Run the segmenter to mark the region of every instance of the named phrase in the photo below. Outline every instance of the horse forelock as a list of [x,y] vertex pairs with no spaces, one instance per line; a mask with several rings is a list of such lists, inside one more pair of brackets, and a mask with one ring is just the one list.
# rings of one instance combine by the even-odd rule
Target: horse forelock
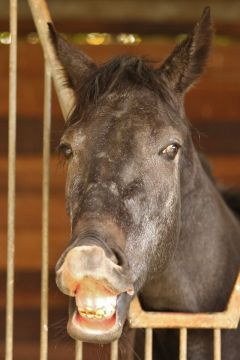
[[153,62],[147,60],[141,57],[124,55],[115,58],[95,68],[92,68],[86,75],[76,91],[76,105],[72,113],[67,122],[67,126],[71,126],[80,120],[83,120],[85,112],[93,105],[97,104],[98,100],[113,93],[116,93],[120,96],[132,89],[138,89],[143,88],[147,89],[159,97],[162,102],[168,105],[172,108],[176,107],[174,96],[169,89],[165,80],[160,77],[158,71],[153,66]]

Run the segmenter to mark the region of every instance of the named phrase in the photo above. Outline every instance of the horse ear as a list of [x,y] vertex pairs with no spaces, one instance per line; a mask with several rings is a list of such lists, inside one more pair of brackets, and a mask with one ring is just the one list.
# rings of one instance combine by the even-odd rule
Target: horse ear
[[55,29],[52,23],[48,23],[49,33],[52,43],[53,44],[58,58],[64,69],[68,86],[74,90],[78,90],[79,84],[90,70],[96,67],[95,63],[86,55],[81,51],[77,48],[73,46],[62,37]]
[[179,93],[184,93],[198,78],[202,72],[208,56],[211,45],[213,32],[210,12],[210,8],[206,6],[199,21],[190,35],[178,45],[175,48],[168,58],[163,63],[158,71],[173,90]]

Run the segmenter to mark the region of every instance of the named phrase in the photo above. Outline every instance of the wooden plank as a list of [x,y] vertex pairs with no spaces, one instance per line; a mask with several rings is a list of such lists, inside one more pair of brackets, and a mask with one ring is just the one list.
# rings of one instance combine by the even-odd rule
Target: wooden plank
[[[14,341],[14,360],[34,360],[39,359],[39,309],[30,309],[26,308],[24,309],[16,309],[15,314]],[[66,329],[66,325],[68,317],[68,310],[66,305],[60,309],[50,308],[49,319],[49,355],[48,360],[70,360],[74,359],[74,342],[67,333]],[[84,346],[84,360],[92,360],[94,359],[109,360],[109,345],[90,344],[86,343]],[[4,327],[0,326],[0,359],[4,359],[4,345],[3,341],[4,331]],[[0,309],[0,320],[2,325],[2,319],[4,319],[4,312]]]
[[[82,17],[81,19],[79,15],[77,19],[58,19],[54,15],[54,22],[57,29],[61,29],[61,32],[74,33],[88,33],[97,32],[117,34],[122,33],[137,33],[142,35],[151,36],[161,35],[170,36],[176,36],[179,34],[191,32],[196,22],[197,21],[175,19],[171,20],[164,20],[155,22],[142,19],[143,20],[134,20],[136,19],[129,20],[122,18],[118,21],[114,21],[110,19],[101,21],[101,20],[91,18],[87,19]],[[230,37],[237,40],[240,33],[240,29],[239,20],[235,21],[217,21],[214,16],[214,22],[217,34]],[[32,20],[24,19],[19,20],[20,35],[24,37],[35,31]],[[3,19],[0,19],[0,28],[4,30],[8,28],[8,22]],[[198,17],[202,11],[202,7],[201,10],[198,14]]]
[[[40,271],[33,271],[32,269],[29,271],[19,271],[19,268],[16,273],[15,280],[15,292],[14,303],[16,311],[23,309],[27,309],[31,310],[40,308],[40,286],[41,278]],[[69,298],[61,293],[57,287],[55,281],[55,273],[53,269],[49,273],[49,308],[58,311],[61,309],[65,309],[67,310]],[[6,272],[0,270],[0,291],[1,295],[0,300],[0,310],[5,308],[6,299],[4,295],[6,290],[6,286],[5,282],[6,276]]]
[[[200,15],[204,6],[201,1],[195,1],[193,6],[191,0],[177,1],[172,1],[170,7],[167,0],[159,2],[158,0],[138,1],[133,1],[105,0],[100,2],[85,0],[79,2],[75,0],[68,0],[67,5],[64,0],[56,0],[50,2],[51,11],[55,21],[63,30],[85,32],[98,31],[111,32],[115,31],[120,32],[133,32],[156,33],[164,31],[166,33],[177,33],[190,30]],[[239,34],[239,6],[238,2],[229,2],[224,0],[211,2],[213,18],[218,30],[230,34]],[[20,27],[21,32],[25,33],[33,30],[33,26],[27,5],[24,1],[21,5]],[[0,15],[1,17],[0,28],[4,29],[8,28],[6,19],[8,12],[6,1],[1,1],[0,8]]]
[[[239,121],[240,117],[240,109],[238,103],[240,88],[240,70],[238,62],[240,54],[240,47],[239,43],[230,43],[226,46],[216,45],[213,50],[209,60],[208,68],[198,85],[188,94],[186,102],[187,112],[192,119],[200,119],[203,121],[233,121]],[[18,95],[19,108],[18,109],[18,116],[25,118],[40,119],[42,114],[43,90],[43,68],[42,51],[39,44],[33,45],[23,42],[19,44],[19,64],[18,68],[19,76],[19,86],[22,88]],[[175,44],[175,40],[159,39],[152,41],[146,41],[137,46],[125,46],[119,45],[97,46],[84,45],[80,48],[87,53],[97,62],[102,62],[116,55],[127,53],[137,55],[146,55],[151,59],[158,61],[162,60],[171,50]],[[8,69],[7,64],[8,54],[8,50],[7,46],[0,46],[0,56],[1,60],[0,75],[1,80],[0,95],[0,117],[4,118],[8,112],[6,90],[8,85],[7,78]],[[55,96],[54,98],[53,105],[53,115],[61,119],[61,113]]]
[[[28,193],[32,195],[35,192],[41,191],[42,162],[42,158],[41,155],[33,156],[18,156],[16,166],[17,188],[17,193]],[[51,173],[50,188],[56,193],[61,192],[64,187],[67,167],[62,159],[57,155],[51,157]],[[0,156],[0,171],[1,183],[0,192],[4,194],[7,189],[7,158]]]
[[[192,131],[198,147],[203,151],[209,154],[228,154],[228,155],[240,153],[240,143],[239,139],[240,129],[240,121],[231,121],[227,119],[217,121],[217,119],[208,121],[199,119],[191,119]],[[35,120],[26,118],[18,118],[18,132],[17,143],[18,155],[39,155],[42,150],[42,121],[36,118]],[[60,140],[61,135],[63,134],[64,124],[61,118],[55,118],[52,123],[51,152],[56,155],[57,151],[56,150]],[[0,149],[0,153],[5,156],[7,153],[7,131],[8,125],[6,120],[0,118],[0,132],[1,136]]]
[[216,178],[219,181],[227,186],[233,187],[239,190],[240,186],[240,155],[228,156],[227,155],[215,156],[210,155],[209,157],[208,157],[213,170],[213,174]]

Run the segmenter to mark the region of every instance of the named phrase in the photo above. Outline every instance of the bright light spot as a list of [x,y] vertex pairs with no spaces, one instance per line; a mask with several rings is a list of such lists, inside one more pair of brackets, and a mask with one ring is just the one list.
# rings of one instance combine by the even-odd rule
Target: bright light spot
[[123,44],[128,45],[135,44],[139,44],[141,41],[141,39],[139,35],[133,34],[128,34],[122,33],[117,36],[117,41]]
[[111,41],[111,35],[106,33],[88,33],[86,37],[86,42],[91,45],[105,45],[110,43]]
[[11,42],[11,34],[8,32],[1,32],[0,35],[0,43],[5,45],[9,45]]

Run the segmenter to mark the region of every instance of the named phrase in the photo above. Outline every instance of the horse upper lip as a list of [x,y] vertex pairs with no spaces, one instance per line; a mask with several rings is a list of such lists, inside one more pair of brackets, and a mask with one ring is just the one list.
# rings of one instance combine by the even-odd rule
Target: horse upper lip
[[[95,266],[98,265],[89,261],[87,265],[80,260],[84,257],[85,252],[89,253],[93,247],[89,246],[79,246],[72,249],[66,257],[64,262],[60,268],[56,271],[56,281],[57,285],[62,292],[69,296],[75,296],[75,292],[79,284],[86,278],[92,278],[102,283],[114,293],[118,294],[119,293],[128,292],[130,296],[134,293],[134,289],[128,270],[121,267],[114,263],[104,255],[104,250],[98,247],[98,251],[103,260],[99,266]],[[74,262],[78,264],[77,272],[75,271],[76,267],[72,266],[71,261],[73,257],[78,259]]]

